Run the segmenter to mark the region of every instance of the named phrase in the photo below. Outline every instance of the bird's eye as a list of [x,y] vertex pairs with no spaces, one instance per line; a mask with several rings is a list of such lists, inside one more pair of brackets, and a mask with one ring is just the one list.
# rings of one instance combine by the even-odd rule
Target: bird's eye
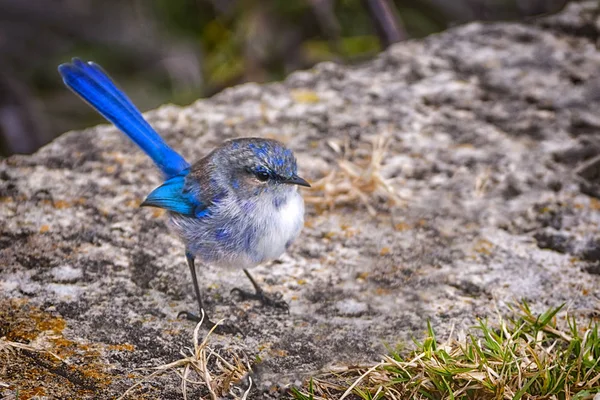
[[268,178],[270,177],[268,173],[261,171],[259,171],[255,173],[256,178],[260,181],[263,182],[265,182],[270,179]]

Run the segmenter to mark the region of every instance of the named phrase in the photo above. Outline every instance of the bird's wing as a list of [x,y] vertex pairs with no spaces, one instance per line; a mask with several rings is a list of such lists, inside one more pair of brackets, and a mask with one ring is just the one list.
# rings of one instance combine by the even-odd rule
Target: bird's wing
[[160,186],[152,191],[140,206],[151,206],[165,209],[169,211],[187,216],[200,218],[208,215],[208,208],[191,193],[185,190],[185,179],[186,175],[182,174],[171,178],[167,180]]

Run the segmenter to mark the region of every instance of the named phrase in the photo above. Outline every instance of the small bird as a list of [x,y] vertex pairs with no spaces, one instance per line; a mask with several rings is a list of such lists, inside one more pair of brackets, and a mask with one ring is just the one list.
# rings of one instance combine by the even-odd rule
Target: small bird
[[[293,152],[278,141],[253,137],[228,140],[192,165],[165,143],[158,133],[152,128],[129,99],[113,82],[98,64],[74,58],[71,63],[62,64],[57,68],[65,84],[123,132],[147,154],[164,175],[164,183],[150,193],[141,205],[161,208],[168,211],[172,228],[184,243],[187,262],[189,267],[200,312],[206,314],[196,273],[195,259],[212,266],[242,269],[253,285],[255,293],[234,289],[241,298],[259,300],[262,304],[287,309],[286,303],[265,293],[248,272],[249,268],[278,258],[299,235],[304,223],[304,201],[297,189],[298,186],[310,187],[309,183],[297,174],[297,164]],[[196,321],[201,319],[193,313],[182,312],[186,318]],[[215,326],[207,317],[209,327]]]

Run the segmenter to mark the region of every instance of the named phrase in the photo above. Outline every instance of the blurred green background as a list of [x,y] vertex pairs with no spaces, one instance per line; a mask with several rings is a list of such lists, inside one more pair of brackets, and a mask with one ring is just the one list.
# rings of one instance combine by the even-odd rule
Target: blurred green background
[[229,86],[249,81],[262,82],[280,80],[294,70],[307,68],[320,61],[329,60],[344,63],[355,63],[369,59],[392,43],[441,31],[453,25],[474,20],[523,19],[560,10],[568,0],[155,0],[0,0],[0,154],[31,153],[63,132],[100,123],[102,118],[64,87],[56,71],[56,66],[74,56],[100,63],[129,95],[143,112],[165,103],[187,104],[199,98],[209,96]]

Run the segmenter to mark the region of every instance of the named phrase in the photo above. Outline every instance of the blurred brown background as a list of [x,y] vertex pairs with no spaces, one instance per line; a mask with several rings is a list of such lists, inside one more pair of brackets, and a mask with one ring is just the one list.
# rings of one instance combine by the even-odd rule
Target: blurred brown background
[[64,87],[56,70],[57,65],[75,56],[100,63],[129,95],[142,111],[167,103],[186,104],[241,82],[281,80],[292,71],[305,68],[324,60],[352,63],[370,58],[393,42],[427,35],[470,20],[492,20],[523,19],[560,10],[568,0],[209,0],[0,0],[0,154],[30,153],[63,132],[103,122],[102,118]]

